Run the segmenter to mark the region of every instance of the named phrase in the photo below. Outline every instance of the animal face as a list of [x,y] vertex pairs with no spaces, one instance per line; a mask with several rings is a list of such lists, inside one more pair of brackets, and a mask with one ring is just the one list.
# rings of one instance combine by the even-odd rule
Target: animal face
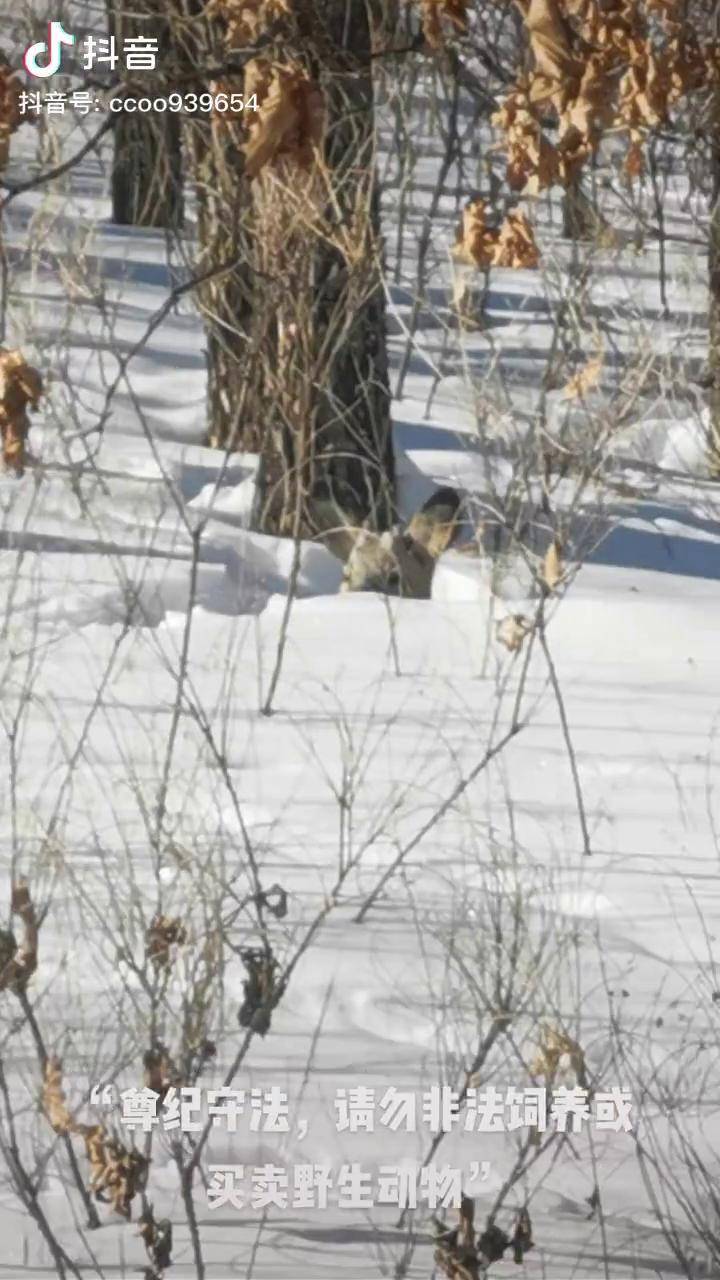
[[399,586],[399,570],[393,550],[393,544],[396,534],[390,530],[380,535],[363,529],[358,535],[346,560],[341,588],[343,592],[360,591],[364,590],[397,593]]
[[407,532],[392,530],[379,535],[364,531],[358,537],[346,562],[341,591],[371,591],[414,598],[429,598],[435,561],[428,551]]

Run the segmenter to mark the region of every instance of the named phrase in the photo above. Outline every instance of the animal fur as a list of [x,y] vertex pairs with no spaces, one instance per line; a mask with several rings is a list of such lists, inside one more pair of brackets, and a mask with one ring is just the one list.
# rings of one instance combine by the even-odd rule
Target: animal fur
[[461,500],[456,491],[450,488],[442,488],[435,492],[413,517],[405,529],[397,528],[378,533],[365,529],[339,529],[326,534],[324,539],[332,551],[345,561],[341,592],[370,591],[413,598],[429,598],[436,560],[451,544],[456,533]]

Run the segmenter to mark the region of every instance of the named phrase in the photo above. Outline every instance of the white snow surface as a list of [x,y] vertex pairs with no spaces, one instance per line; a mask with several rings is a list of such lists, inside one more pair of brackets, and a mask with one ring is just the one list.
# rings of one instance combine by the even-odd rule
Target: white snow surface
[[[204,448],[203,330],[187,301],[168,313],[130,363],[101,434],[93,430],[120,355],[131,352],[167,296],[164,236],[110,226],[100,166],[88,156],[60,192],[29,193],[14,203],[6,237],[16,259],[9,335],[45,370],[63,369],[30,436],[35,461],[23,478],[0,477],[3,678],[0,840],[6,878],[19,867],[49,908],[33,992],[47,1045],[63,1057],[73,1106],[114,1068],[120,1089],[140,1085],[144,1030],[129,1031],[135,978],[120,950],[142,951],[141,918],[198,908],[198,887],[217,874],[247,893],[249,849],[265,889],[277,882],[289,893],[289,917],[276,923],[275,947],[285,961],[322,915],[264,1038],[254,1037],[238,1076],[239,1088],[285,1087],[292,1117],[309,1121],[308,1136],[211,1133],[209,1163],[361,1162],[370,1170],[427,1155],[428,1135],[337,1133],[332,1106],[337,1088],[416,1089],[454,1082],[495,1010],[478,1011],[447,963],[447,939],[485,929],[488,894],[520,895],[529,933],[548,931],[558,954],[573,940],[543,1015],[578,1038],[599,1088],[637,1086],[629,1064],[675,1064],[688,1093],[704,1078],[704,1107],[685,1117],[717,1151],[717,1046],[720,891],[716,788],[720,683],[720,529],[715,482],[706,474],[703,416],[685,407],[651,405],[612,439],[627,487],[590,501],[582,519],[605,535],[549,609],[548,648],[563,695],[559,704],[546,654],[535,644],[529,664],[497,643],[494,627],[507,612],[530,615],[538,603],[522,563],[495,574],[488,560],[450,551],[440,561],[428,602],[338,594],[341,566],[321,545],[303,544],[290,616],[285,599],[293,566],[293,543],[248,531],[256,460]],[[536,1244],[519,1269],[509,1259],[490,1268],[497,1277],[666,1277],[681,1274],[652,1213],[632,1134],[574,1135],[512,1191],[504,1219],[528,1196]],[[331,1280],[433,1274],[427,1215],[417,1215],[412,1242],[394,1210],[210,1210],[201,1184],[194,1191],[209,1280]],[[437,484],[453,483],[479,500],[509,475],[505,456],[481,450],[475,396],[459,366],[433,384],[443,335],[421,325],[402,397],[393,403],[401,504],[408,515]],[[531,369],[551,340],[538,276],[497,272],[489,302],[496,340],[527,374],[496,423],[500,445],[538,393]],[[101,1206],[102,1228],[81,1238],[73,1222],[77,1196],[58,1150],[43,1177],[42,1204],[83,1274],[136,1275],[146,1261],[138,1231]],[[452,1133],[439,1148],[443,1164],[490,1163],[488,1179],[470,1189],[487,1213],[516,1159],[516,1135]],[[156,1136],[149,1191],[157,1213],[174,1221],[171,1280],[197,1275],[169,1138]],[[114,299],[112,331],[89,302],[68,306],[58,267],[72,221],[93,224],[90,270]],[[22,1279],[54,1273],[48,1250],[6,1183],[0,1204],[4,1274]],[[2,1011],[3,1057],[19,1109],[31,1111],[41,1081],[31,1042],[15,1034],[10,1007]],[[219,1051],[201,1083],[218,1086],[241,1043],[236,1018],[245,970],[231,953],[225,974],[225,1023],[212,1029]],[[610,261],[601,288],[618,308],[627,291],[652,313],[656,254],[649,245],[632,282]],[[395,373],[404,349],[411,281],[392,289],[390,350]],[[674,307],[689,310],[686,251],[669,251]],[[52,228],[37,262],[21,256],[29,219],[44,214]],[[468,333],[463,360],[479,380],[487,363],[487,337]],[[489,1062],[481,1087],[527,1085],[527,1075]],[[633,1051],[625,1064],[610,1056],[608,1027],[622,1020]],[[406,845],[410,851],[360,923],[356,914]],[[522,683],[521,727],[485,769],[482,758],[509,730]],[[568,726],[592,852],[586,856],[564,720]],[[154,853],[149,833],[160,790],[166,807],[162,848]],[[282,666],[270,716],[261,714],[283,636]],[[527,1058],[533,1036],[521,1020],[516,1049]],[[41,1115],[29,1121],[46,1148],[52,1136]],[[351,822],[337,799],[351,778]],[[356,865],[336,887],[343,860],[362,850]],[[603,1212],[591,1215],[588,1200],[598,1182]]]

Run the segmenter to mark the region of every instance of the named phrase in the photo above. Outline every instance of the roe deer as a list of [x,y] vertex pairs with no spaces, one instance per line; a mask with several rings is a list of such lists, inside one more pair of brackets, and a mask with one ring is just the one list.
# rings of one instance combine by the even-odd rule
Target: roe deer
[[446,487],[436,491],[415,514],[404,529],[396,528],[379,533],[363,528],[359,529],[346,528],[327,531],[322,538],[332,552],[345,562],[341,591],[373,591],[412,598],[429,598],[435,564],[440,554],[449,547],[456,533],[461,499],[454,489]]

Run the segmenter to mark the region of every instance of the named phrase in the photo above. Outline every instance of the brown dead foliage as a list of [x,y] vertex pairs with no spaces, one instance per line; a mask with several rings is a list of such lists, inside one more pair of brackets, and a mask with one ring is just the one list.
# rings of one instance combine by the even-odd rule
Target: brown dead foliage
[[561,180],[561,164],[557,148],[547,139],[533,110],[526,87],[520,87],[506,98],[501,108],[492,116],[492,122],[505,133],[504,145],[507,155],[507,166],[506,179],[511,190],[535,195]]
[[438,1223],[438,1235],[434,1257],[435,1262],[440,1272],[451,1280],[479,1280],[482,1268],[484,1272],[484,1261],[476,1244],[476,1233],[474,1225],[474,1202],[463,1195],[459,1212],[459,1225],[448,1232]]
[[518,652],[521,648],[525,638],[532,629],[532,622],[525,615],[519,614],[512,615],[508,614],[496,624],[496,638],[501,643],[511,652]]
[[539,254],[532,227],[524,213],[517,211],[510,211],[500,229],[488,228],[486,221],[486,206],[484,200],[478,199],[469,204],[463,212],[463,220],[452,252],[456,260],[485,270],[492,265],[517,269],[537,267],[539,260]]
[[138,1233],[142,1239],[151,1264],[150,1276],[155,1280],[160,1277],[166,1269],[172,1265],[172,1248],[173,1242],[172,1223],[167,1219],[155,1220],[153,1206],[144,1197],[142,1212],[138,1221],[140,1229]]
[[595,355],[577,370],[565,385],[563,393],[566,399],[582,399],[592,390],[596,387],[602,374],[604,363],[604,351],[600,346]]
[[248,136],[244,147],[246,175],[253,179],[267,166],[284,162],[286,166],[310,169],[316,161],[325,132],[325,110],[323,94],[319,87],[298,64],[274,63],[264,59],[256,59],[247,64],[245,75],[245,96],[257,94],[258,108],[248,123]]
[[91,1171],[90,1190],[98,1201],[109,1204],[115,1212],[129,1220],[132,1212],[132,1199],[145,1189],[150,1161],[138,1151],[126,1148],[120,1139],[106,1130],[103,1125],[78,1125],[72,1130],[82,1136]]
[[39,931],[36,913],[26,883],[20,880],[13,888],[11,898],[11,913],[19,917],[23,926],[23,939],[19,945],[16,940],[11,931],[1,931],[0,936],[0,991],[9,990],[17,994],[25,990],[30,979],[37,969]]
[[27,410],[37,408],[43,392],[41,374],[26,362],[20,351],[0,348],[0,431],[5,465],[19,474],[23,472],[26,459],[25,446],[30,424]]
[[433,49],[440,49],[444,44],[449,33],[463,35],[467,33],[468,25],[468,0],[421,0],[421,17],[423,34],[429,47]]
[[[648,132],[667,123],[672,108],[691,92],[716,86],[720,80],[720,46],[717,40],[702,40],[675,0],[517,0],[524,20],[533,57],[532,74],[521,79],[493,120],[504,131],[508,162],[508,181],[512,188],[532,195],[556,183],[567,186],[596,150],[606,129],[631,133],[631,146],[624,168],[630,179],[642,173],[642,147]],[[557,143],[551,143],[544,133],[548,112],[553,113],[557,127]]]
[[457,233],[456,242],[452,252],[456,260],[482,269],[490,266],[493,261],[497,236],[497,232],[486,225],[486,203],[481,199],[476,199],[468,204],[463,212],[462,223]]
[[54,1131],[59,1134],[67,1134],[73,1131],[74,1122],[67,1106],[65,1095],[62,1085],[62,1066],[60,1060],[55,1056],[48,1058],[45,1066],[43,1086],[41,1096],[41,1103],[42,1109]]
[[645,159],[642,135],[634,131],[630,132],[628,149],[623,162],[623,170],[627,177],[631,180],[641,177],[645,171]]
[[149,926],[146,935],[146,955],[155,968],[165,970],[169,969],[173,954],[173,949],[185,944],[188,939],[187,931],[179,918],[173,918],[159,914],[154,917]]
[[251,45],[279,19],[290,16],[292,12],[291,0],[209,0],[204,11],[205,16],[217,19],[226,24],[226,45],[228,49],[237,48]]
[[519,1214],[512,1239],[491,1220],[482,1232],[478,1233],[474,1222],[475,1204],[469,1197],[462,1195],[458,1226],[448,1231],[443,1223],[436,1222],[436,1246],[434,1258],[438,1270],[450,1280],[480,1280],[485,1275],[490,1264],[503,1259],[506,1250],[512,1246],[515,1262],[521,1262],[524,1254],[533,1244],[529,1214],[524,1210]]
[[[290,19],[293,11],[293,0],[207,0],[203,15],[216,20],[224,29],[224,45],[228,53],[253,45],[283,19]],[[238,150],[242,148],[247,135],[247,117],[242,114],[214,109],[211,118],[213,131]],[[212,80],[208,87],[213,96],[243,92],[248,96],[258,88],[250,88],[249,79],[236,75],[234,79]]]
[[62,1135],[78,1134],[83,1139],[91,1173],[89,1189],[98,1201],[111,1204],[113,1209],[127,1219],[131,1218],[131,1204],[134,1197],[143,1191],[146,1184],[149,1161],[137,1151],[126,1148],[118,1137],[108,1132],[102,1124],[90,1125],[75,1122],[68,1109],[62,1083],[62,1065],[58,1057],[52,1057],[46,1062],[41,1099],[42,1110],[55,1132]]
[[[564,92],[581,73],[581,65],[571,48],[572,32],[556,0],[531,0],[524,12],[524,19],[535,63],[535,83],[538,94],[547,88],[546,98]],[[546,86],[540,84],[540,80],[547,82]]]
[[557,1028],[545,1024],[541,1030],[540,1041],[537,1052],[530,1065],[530,1073],[534,1076],[542,1076],[549,1082],[554,1081],[559,1074],[565,1074],[572,1071],[581,1087],[586,1087],[586,1070],[584,1054],[579,1044]]
[[516,269],[537,267],[539,260],[539,252],[532,227],[526,215],[518,210],[509,213],[499,231],[494,258],[494,265]]
[[282,988],[277,979],[278,962],[271,953],[259,948],[244,948],[240,954],[248,975],[243,984],[244,999],[238,1013],[238,1019],[240,1026],[251,1029],[261,1036],[266,1034],[271,1024],[271,1013],[282,993]]
[[171,1087],[179,1088],[182,1083],[179,1071],[175,1065],[168,1049],[163,1044],[156,1044],[145,1052],[143,1057],[144,1079],[144,1086],[160,1095],[162,1101]]
[[544,584],[548,591],[552,592],[562,580],[563,572],[560,543],[556,537],[549,545],[543,561],[541,577]]

